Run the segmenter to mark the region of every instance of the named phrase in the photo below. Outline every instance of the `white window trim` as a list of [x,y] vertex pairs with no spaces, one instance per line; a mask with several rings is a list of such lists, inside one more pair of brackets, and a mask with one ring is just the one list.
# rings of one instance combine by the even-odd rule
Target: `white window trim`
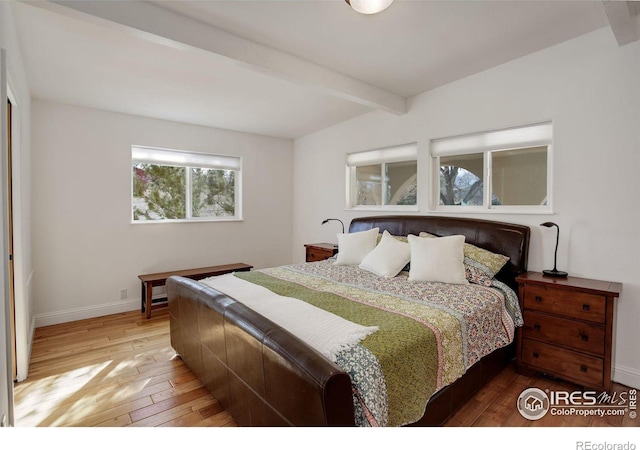
[[[553,147],[552,143],[553,126],[552,121],[459,136],[431,140],[430,146],[431,174],[431,182],[430,209],[434,211],[451,213],[516,214],[553,214],[553,165]],[[492,185],[491,180],[491,161],[490,154],[501,151],[514,150],[532,147],[547,147],[547,205],[494,205],[490,203]],[[440,157],[469,154],[483,153],[483,162],[484,170],[483,175],[483,206],[440,205],[439,197],[440,191]]]
[[[186,218],[180,219],[134,220],[133,209],[133,177],[130,172],[131,187],[130,194],[131,224],[188,223],[221,222],[243,221],[242,210],[242,157],[185,151],[136,145],[131,146],[131,161],[130,170],[134,163],[144,163],[182,167],[186,170],[185,202]],[[191,182],[191,168],[205,168],[221,170],[231,170],[235,172],[234,216],[208,217],[192,217]]]
[[418,204],[414,205],[357,205],[353,188],[356,184],[356,167],[360,166],[381,164],[381,193],[386,192],[385,164],[409,161],[416,161],[417,175],[419,179],[418,148],[418,143],[411,143],[358,152],[350,153],[346,154],[346,197],[345,202],[347,210],[362,211],[382,211],[411,212],[419,210]]

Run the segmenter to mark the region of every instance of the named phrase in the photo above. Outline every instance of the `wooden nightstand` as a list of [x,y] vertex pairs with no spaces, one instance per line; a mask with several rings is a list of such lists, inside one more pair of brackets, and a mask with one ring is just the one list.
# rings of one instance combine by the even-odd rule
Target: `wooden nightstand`
[[324,243],[316,243],[312,244],[305,244],[306,252],[306,262],[320,261],[331,257],[338,252],[338,247],[336,244]]
[[610,391],[612,384],[611,377],[614,327],[615,299],[619,297],[622,287],[621,283],[573,277],[557,278],[544,276],[540,273],[530,272],[518,277],[520,303],[524,318],[524,326],[518,331],[517,348],[517,367],[520,372],[540,372],[570,381],[581,386]]

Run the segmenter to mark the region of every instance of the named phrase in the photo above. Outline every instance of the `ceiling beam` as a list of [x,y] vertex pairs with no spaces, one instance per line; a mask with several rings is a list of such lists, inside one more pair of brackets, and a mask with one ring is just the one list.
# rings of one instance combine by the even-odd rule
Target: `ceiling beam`
[[214,27],[143,1],[57,1],[24,1],[26,3],[104,26],[116,27],[151,41],[187,51],[202,51],[229,63],[308,87],[331,95],[375,109],[383,110],[400,116],[407,112],[406,99],[400,95],[390,92],[290,54],[248,40]]
[[634,6],[631,1],[609,0],[603,0],[603,4],[606,12],[609,23],[619,46],[634,42],[640,39],[640,16],[636,14]]

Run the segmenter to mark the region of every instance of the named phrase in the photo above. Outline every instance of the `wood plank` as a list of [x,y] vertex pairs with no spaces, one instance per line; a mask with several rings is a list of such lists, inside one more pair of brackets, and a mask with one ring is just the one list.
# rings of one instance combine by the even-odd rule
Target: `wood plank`
[[447,421],[445,425],[447,427],[471,427],[474,423],[480,419],[490,404],[475,398],[471,398],[463,408],[462,408]]
[[128,425],[132,422],[129,414],[123,414],[123,415],[116,417],[100,423],[95,426],[102,427],[123,427]]
[[62,408],[49,415],[39,426],[63,426],[86,427],[95,426],[106,421],[111,420],[130,411],[146,407],[153,403],[149,397],[146,397],[136,400],[124,403],[114,407],[109,407],[85,409],[83,404],[77,407],[67,408]]
[[190,401],[183,403],[176,403],[168,402],[163,404],[163,407],[168,407],[165,409],[157,409],[151,408],[144,412],[146,413],[153,410],[153,414],[148,415],[140,420],[135,420],[136,416],[136,411],[130,413],[134,422],[127,426],[132,426],[137,427],[142,426],[146,427],[153,426],[159,426],[173,419],[189,414],[193,411],[193,405],[202,403],[202,401],[208,401],[212,403],[216,400],[209,394],[202,398],[195,398]]
[[[180,366],[175,367],[164,365],[152,371],[145,372],[144,376],[148,378],[148,385],[152,385],[154,384],[172,380],[176,377],[185,373],[191,373],[188,367],[184,363]],[[119,379],[120,384],[126,384],[139,379],[139,374],[134,376],[127,376]]]
[[169,389],[166,389],[151,395],[152,400],[156,403],[163,401],[168,399],[197,389],[202,386],[201,382],[194,378],[191,382],[178,384],[177,386]]
[[134,423],[141,420],[160,413],[190,402],[200,397],[206,396],[208,393],[207,389],[203,386],[198,389],[183,393],[158,402],[154,402],[153,404],[132,412],[130,414],[131,418]]
[[203,419],[197,412],[190,412],[190,413],[168,421],[158,426],[160,427],[184,427],[199,426]]
[[198,409],[198,414],[200,415],[201,419],[206,419],[210,417],[214,416],[221,412],[225,411],[221,404],[216,401],[215,403],[206,407]]
[[505,389],[499,386],[491,386],[494,391],[495,397],[488,407],[476,421],[471,426],[481,426],[498,427],[502,425],[512,412],[517,412],[516,407],[518,396],[529,386],[514,382]]
[[212,427],[233,426],[237,426],[233,418],[227,411],[223,411],[205,419],[197,426],[206,427]]
[[96,403],[103,407],[122,404],[128,401],[150,397],[153,402],[152,396],[161,392],[166,391],[171,389],[170,383],[166,382],[149,385],[146,384],[146,379],[117,389],[98,393],[95,398]]

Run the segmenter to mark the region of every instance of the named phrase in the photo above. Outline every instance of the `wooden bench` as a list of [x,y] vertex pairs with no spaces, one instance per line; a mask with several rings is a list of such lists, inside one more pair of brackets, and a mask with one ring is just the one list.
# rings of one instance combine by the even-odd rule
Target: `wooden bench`
[[180,276],[197,280],[203,279],[208,277],[215,276],[238,271],[248,271],[254,267],[243,263],[235,263],[231,264],[213,266],[198,268],[172,271],[149,274],[137,275],[141,281],[142,291],[141,300],[141,311],[146,314],[147,319],[151,317],[152,301],[152,291],[154,286],[164,286],[167,279],[171,276]]

